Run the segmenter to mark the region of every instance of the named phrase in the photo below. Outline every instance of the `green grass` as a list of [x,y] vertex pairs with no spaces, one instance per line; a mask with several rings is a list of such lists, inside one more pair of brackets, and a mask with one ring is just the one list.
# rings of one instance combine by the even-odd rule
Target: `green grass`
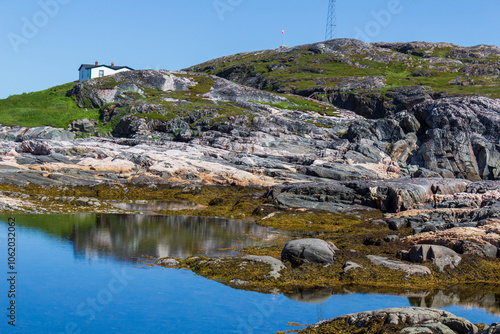
[[[459,70],[468,64],[466,59],[461,59],[465,65],[431,63],[425,58],[415,55],[407,55],[404,59],[391,61],[387,64],[381,61],[377,61],[374,55],[354,53],[342,58],[332,54],[315,54],[309,51],[307,47],[303,47],[292,53],[266,52],[257,54],[249,53],[226,57],[210,61],[193,68],[212,74],[226,76],[230,73],[232,78],[236,77],[234,81],[247,82],[249,76],[259,77],[258,82],[266,82],[264,89],[269,91],[294,94],[306,96],[313,91],[332,90],[345,78],[352,77],[383,76],[386,80],[386,87],[375,91],[384,92],[392,88],[414,85],[426,85],[438,92],[449,92],[456,95],[482,95],[500,99],[499,80],[493,77],[488,78],[478,78],[474,85],[464,86],[452,85],[450,81],[462,75]],[[428,54],[433,57],[452,59],[452,47],[436,48],[428,50]],[[473,61],[486,65],[496,64],[500,65],[500,57],[493,56],[485,59],[478,58]],[[429,73],[429,76],[412,76],[417,72]],[[423,52],[427,50],[415,50]]]
[[85,118],[98,120],[100,111],[92,109],[90,110],[80,109],[72,99],[66,96],[66,92],[73,87],[74,83],[69,83],[45,90],[37,92],[14,95],[0,101],[0,124],[8,126],[16,126],[16,125],[29,127],[50,126],[61,128],[67,128],[68,124],[75,120]]

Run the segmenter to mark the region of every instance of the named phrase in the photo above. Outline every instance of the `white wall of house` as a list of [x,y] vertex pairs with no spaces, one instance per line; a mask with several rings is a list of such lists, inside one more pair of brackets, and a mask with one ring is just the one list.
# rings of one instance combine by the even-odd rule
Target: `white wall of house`
[[91,79],[100,77],[114,74],[125,71],[128,71],[128,69],[124,68],[119,70],[115,70],[107,67],[105,66],[99,66],[95,68],[92,68],[91,71]]
[[79,81],[81,82],[86,80],[100,77],[115,74],[120,72],[129,71],[129,69],[128,68],[124,68],[117,70],[112,69],[106,66],[98,66],[94,68],[84,69],[86,68],[82,67],[79,72]]

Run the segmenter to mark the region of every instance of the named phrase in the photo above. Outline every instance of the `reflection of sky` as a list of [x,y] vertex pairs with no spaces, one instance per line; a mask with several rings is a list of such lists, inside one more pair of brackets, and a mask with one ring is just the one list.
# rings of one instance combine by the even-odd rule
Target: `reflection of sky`
[[[158,332],[179,333],[226,333],[237,332],[240,328],[245,334],[251,330],[255,333],[274,333],[279,330],[293,329],[286,322],[314,323],[323,318],[330,318],[344,314],[390,307],[410,306],[407,298],[398,296],[350,294],[333,296],[322,304],[304,303],[291,300],[281,295],[276,296],[234,289],[195,275],[188,271],[156,268],[144,269],[118,262],[111,258],[88,262],[75,259],[71,242],[60,240],[34,230],[17,227],[18,251],[18,322],[17,331],[25,333],[44,333],[63,332],[67,322],[75,322],[82,333],[154,333]],[[79,316],[76,311],[81,303],[88,308],[88,300],[94,300],[103,291],[107,291],[108,285],[113,278],[113,270],[119,272],[124,271],[132,280],[126,280],[127,285],[122,291],[111,294],[111,300],[104,305],[99,304],[101,309],[96,312],[96,319],[89,321],[87,316]],[[474,321],[490,323],[500,321],[500,317],[494,317],[479,309],[469,309],[454,307],[457,314]],[[6,225],[0,223],[0,245],[5,245]],[[0,333],[10,332],[3,320],[0,324]],[[6,294],[0,292],[0,305],[5,305],[7,301]],[[6,281],[1,279],[0,291],[7,291]],[[6,252],[1,251],[0,263],[6,263]]]
[[458,305],[454,305],[449,307],[443,308],[443,310],[447,311],[456,315],[457,316],[462,317],[467,319],[473,323],[480,323],[491,324],[495,322],[500,322],[500,315],[496,315],[486,312],[482,309],[475,308],[471,307],[466,307]]

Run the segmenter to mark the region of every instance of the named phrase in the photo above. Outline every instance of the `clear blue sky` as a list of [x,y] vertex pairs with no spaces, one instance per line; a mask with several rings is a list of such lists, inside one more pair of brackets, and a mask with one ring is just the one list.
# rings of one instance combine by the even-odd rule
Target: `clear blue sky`
[[[0,85],[0,98],[19,93],[41,90],[56,85],[76,80],[78,76],[77,70],[80,64],[98,62],[106,64],[126,65],[136,69],[148,68],[177,70],[218,57],[237,53],[279,47],[282,42],[281,30],[286,29],[286,45],[291,46],[321,41],[324,39],[328,0],[176,0],[128,0],[114,1],[80,0],[2,0],[0,14],[0,59],[2,66]],[[357,36],[372,41],[386,41],[390,42],[413,41],[448,42],[468,46],[480,44],[500,45],[500,19],[500,0],[467,1],[457,0],[337,0],[338,23],[337,37],[353,38]]]

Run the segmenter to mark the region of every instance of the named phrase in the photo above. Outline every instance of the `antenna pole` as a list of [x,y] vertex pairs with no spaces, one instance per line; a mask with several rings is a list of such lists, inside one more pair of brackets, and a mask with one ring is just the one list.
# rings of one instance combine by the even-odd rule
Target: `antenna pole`
[[326,30],[325,36],[325,40],[329,40],[335,38],[336,28],[337,24],[336,13],[336,0],[329,0],[328,12]]

